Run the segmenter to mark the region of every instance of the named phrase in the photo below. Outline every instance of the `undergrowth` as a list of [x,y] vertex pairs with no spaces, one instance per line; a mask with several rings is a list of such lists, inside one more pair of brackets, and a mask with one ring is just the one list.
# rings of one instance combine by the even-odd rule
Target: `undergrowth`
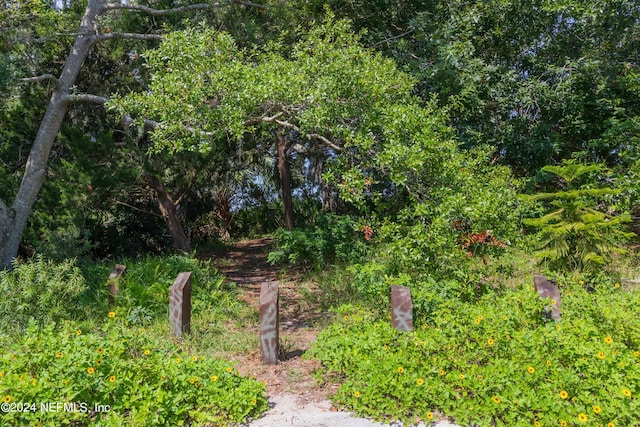
[[490,292],[474,303],[463,303],[456,299],[445,301],[428,318],[418,321],[415,331],[402,333],[393,329],[387,319],[375,318],[370,311],[347,305],[338,310],[338,321],[322,332],[309,355],[320,360],[324,367],[316,373],[319,378],[341,384],[334,400],[350,410],[380,420],[398,419],[409,423],[428,422],[447,415],[461,425],[494,426],[637,426],[637,415],[640,411],[640,319],[632,314],[640,310],[640,291],[626,290],[617,283],[592,284],[590,293],[581,284],[565,284],[562,290],[562,320],[557,323],[546,321],[542,314],[548,302],[540,299],[530,285],[513,290]]

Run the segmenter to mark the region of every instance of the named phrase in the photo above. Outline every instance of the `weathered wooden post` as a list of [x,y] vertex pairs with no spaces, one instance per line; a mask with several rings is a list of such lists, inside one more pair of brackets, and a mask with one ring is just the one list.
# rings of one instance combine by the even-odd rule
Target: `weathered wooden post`
[[108,301],[110,305],[114,304],[117,298],[118,294],[118,282],[121,277],[125,275],[126,269],[125,265],[116,264],[114,268],[111,272],[108,278],[107,286],[108,290]]
[[392,285],[391,290],[392,320],[393,327],[402,331],[411,331],[413,328],[413,313],[412,302],[409,288],[402,286]]
[[169,295],[170,303],[169,321],[172,330],[177,337],[190,333],[191,309],[191,272],[180,272],[170,289]]
[[261,287],[259,312],[260,314],[260,342],[263,364],[270,365],[274,365],[278,363],[279,345],[279,284],[276,280],[275,282],[263,282]]
[[550,308],[546,310],[545,316],[555,321],[559,321],[561,318],[561,299],[558,287],[555,283],[540,275],[534,275],[534,287],[541,299],[545,299],[546,298],[550,300],[551,304]]

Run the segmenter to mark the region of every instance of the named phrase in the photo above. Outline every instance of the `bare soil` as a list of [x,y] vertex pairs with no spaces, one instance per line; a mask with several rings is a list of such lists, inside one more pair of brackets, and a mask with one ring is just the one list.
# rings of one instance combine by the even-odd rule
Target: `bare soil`
[[[273,243],[271,239],[264,238],[240,242],[233,245],[226,252],[215,256],[215,262],[220,271],[225,274],[229,281],[235,282],[240,291],[238,298],[258,312],[260,291],[262,282],[279,281],[280,352],[279,363],[273,367],[262,364],[260,348],[256,348],[253,352],[233,355],[239,362],[237,368],[240,373],[254,376],[261,381],[266,381],[268,395],[273,396],[288,393],[295,393],[301,403],[325,400],[333,390],[323,387],[319,387],[310,373],[318,368],[317,362],[301,358],[315,340],[320,325],[327,319],[312,294],[320,291],[309,281],[304,279],[306,272],[304,267],[293,267],[273,266],[267,262],[267,255],[270,247]],[[247,332],[259,335],[259,326],[256,325]]]

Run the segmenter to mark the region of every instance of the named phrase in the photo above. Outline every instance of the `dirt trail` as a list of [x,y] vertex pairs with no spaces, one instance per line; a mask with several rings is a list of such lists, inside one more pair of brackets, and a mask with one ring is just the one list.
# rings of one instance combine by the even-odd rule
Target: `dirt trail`
[[[316,337],[318,324],[323,320],[323,314],[319,306],[311,302],[307,295],[317,291],[308,281],[302,285],[305,269],[273,266],[267,262],[267,255],[273,240],[265,238],[236,243],[224,254],[218,256],[216,262],[219,269],[231,281],[235,282],[240,290],[239,298],[258,311],[261,284],[266,281],[279,281],[280,333],[280,352],[279,363],[275,366],[262,365],[260,348],[248,354],[239,354],[235,356],[239,361],[237,368],[242,373],[256,376],[259,380],[266,381],[268,395],[273,396],[285,393],[295,393],[302,402],[318,401],[326,398],[331,390],[319,388],[310,374],[317,366],[317,362],[301,359],[302,354],[309,349]],[[258,337],[259,333],[257,324],[253,331]]]

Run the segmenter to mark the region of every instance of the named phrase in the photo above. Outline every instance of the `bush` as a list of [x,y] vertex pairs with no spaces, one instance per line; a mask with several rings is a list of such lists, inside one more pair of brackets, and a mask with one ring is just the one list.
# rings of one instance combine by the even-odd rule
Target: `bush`
[[2,295],[0,302],[0,333],[17,332],[26,327],[29,318],[33,318],[42,325],[52,321],[57,321],[73,318],[77,316],[81,298],[86,288],[85,280],[74,260],[67,260],[57,263],[43,259],[40,255],[33,260],[26,262],[17,260],[12,271],[0,270],[0,291]]
[[271,252],[268,256],[268,260],[271,264],[286,263],[296,264],[301,263],[308,263],[316,267],[321,267],[330,262],[336,262],[345,263],[363,256],[367,251],[366,240],[371,240],[370,228],[366,226],[359,226],[355,219],[349,216],[342,216],[331,214],[326,214],[321,216],[314,222],[313,226],[307,229],[290,231],[278,230],[275,236],[277,250]]
[[428,421],[444,415],[454,418],[458,424],[485,426],[579,426],[588,425],[635,426],[640,407],[637,397],[640,392],[640,318],[627,316],[640,308],[640,291],[623,291],[618,284],[602,283],[589,286],[595,291],[589,294],[580,284],[564,284],[562,305],[563,317],[559,323],[547,322],[542,315],[545,304],[529,286],[501,293],[490,293],[481,298],[476,306],[451,299],[440,304],[427,320],[418,320],[415,331],[407,333],[396,332],[386,321],[376,321],[370,314],[347,307],[340,311],[338,321],[320,334],[309,355],[322,361],[323,367],[318,373],[322,378],[341,382],[335,401],[360,414],[382,420],[397,419],[407,422]]
[[[57,426],[61,425],[86,426],[111,426],[224,425],[243,422],[249,417],[256,417],[267,409],[264,384],[255,380],[240,376],[228,362],[186,353],[176,349],[171,340],[145,333],[142,329],[129,329],[120,318],[120,313],[110,312],[108,321],[101,330],[95,333],[85,333],[72,322],[52,323],[41,329],[32,321],[23,337],[6,344],[0,360],[0,398],[6,403],[15,405],[15,411],[6,411],[3,405],[0,426],[24,425]],[[40,407],[51,403],[61,405],[48,411]]]

